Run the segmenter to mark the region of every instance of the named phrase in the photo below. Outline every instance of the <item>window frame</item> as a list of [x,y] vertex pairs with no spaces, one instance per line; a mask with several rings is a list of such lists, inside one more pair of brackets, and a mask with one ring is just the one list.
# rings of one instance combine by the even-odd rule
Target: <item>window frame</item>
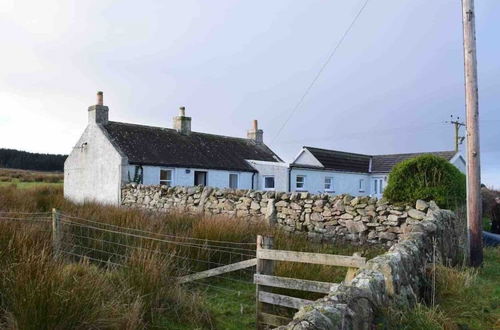
[[[303,191],[307,189],[305,189],[306,179],[306,175],[296,175],[295,178],[295,187],[296,191]],[[302,187],[300,187],[298,186],[299,182],[299,180],[298,182],[299,177],[303,179],[301,183],[302,185]]]
[[[263,190],[275,190],[276,184],[275,180],[275,176],[273,175],[267,175],[263,176]],[[273,180],[273,187],[271,188],[266,187],[266,179],[269,179],[267,178],[272,178]]]
[[[228,187],[231,189],[239,189],[239,174],[237,173],[229,173],[229,182]],[[232,175],[236,176],[236,186],[235,188],[231,187],[231,176],[234,176]]]
[[[159,175],[159,181],[158,181],[160,186],[165,186],[170,187],[174,186],[174,169],[168,168],[160,168]],[[163,180],[161,179],[162,175],[162,171],[165,171],[170,172],[170,180]],[[170,184],[165,184],[162,182],[167,182]]]
[[[323,184],[324,182],[324,187],[323,187],[325,192],[334,192],[334,177],[332,176],[325,176],[324,179]],[[331,186],[327,189],[326,187],[327,183],[326,181],[329,179],[330,181],[329,186]]]
[[359,181],[358,185],[359,191],[360,192],[365,192],[365,180],[364,178],[360,178]]

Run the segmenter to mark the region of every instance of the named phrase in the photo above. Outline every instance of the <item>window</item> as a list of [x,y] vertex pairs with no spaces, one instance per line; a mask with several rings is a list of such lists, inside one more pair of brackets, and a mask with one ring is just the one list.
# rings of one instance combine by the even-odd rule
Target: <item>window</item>
[[360,179],[359,182],[359,192],[364,192],[365,190],[365,186],[364,179]]
[[305,176],[297,176],[296,179],[296,189],[299,190],[303,190],[305,185]]
[[161,169],[160,172],[160,185],[171,186],[172,186],[172,170]]
[[273,190],[275,187],[275,180],[274,176],[268,176],[264,177],[264,189],[267,190]]
[[377,183],[378,185],[378,181],[376,178],[374,181],[374,194],[378,194],[378,187]]
[[229,188],[233,189],[237,189],[238,187],[238,174],[232,173],[230,173],[229,176]]
[[327,191],[333,191],[333,178],[331,177],[325,177],[324,184],[324,190]]

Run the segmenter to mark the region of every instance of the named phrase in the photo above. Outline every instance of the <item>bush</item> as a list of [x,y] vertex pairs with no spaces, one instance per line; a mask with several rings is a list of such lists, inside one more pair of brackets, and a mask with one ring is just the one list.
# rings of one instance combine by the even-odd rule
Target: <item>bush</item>
[[466,197],[466,182],[465,175],[445,159],[434,155],[423,155],[402,162],[396,165],[391,172],[389,176],[388,184],[384,192],[384,197],[394,203],[405,203],[414,204],[418,199],[427,200],[434,200],[440,207],[449,208],[453,208],[463,203]]

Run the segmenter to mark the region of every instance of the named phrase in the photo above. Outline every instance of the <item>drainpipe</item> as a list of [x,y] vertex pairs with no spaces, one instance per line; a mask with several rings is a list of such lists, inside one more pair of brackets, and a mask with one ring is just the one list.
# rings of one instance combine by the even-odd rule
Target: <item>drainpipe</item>
[[253,172],[252,176],[252,180],[251,189],[254,190],[254,179],[256,172]]
[[291,172],[292,168],[293,167],[289,166],[288,171],[288,192],[291,192]]

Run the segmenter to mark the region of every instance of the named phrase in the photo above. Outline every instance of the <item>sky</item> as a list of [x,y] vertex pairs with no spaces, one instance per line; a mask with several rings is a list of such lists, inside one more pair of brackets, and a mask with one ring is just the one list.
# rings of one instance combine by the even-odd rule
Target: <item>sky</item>
[[[225,135],[245,137],[253,119],[258,119],[266,143],[285,160],[291,161],[303,145],[368,154],[381,154],[449,150],[454,149],[454,128],[445,122],[453,115],[465,118],[461,8],[459,0],[370,0],[339,48],[296,111],[292,112],[365,1],[283,0],[212,1],[192,0],[173,1],[143,0],[56,1],[0,0],[0,147],[47,153],[69,153],[87,124],[87,107],[95,103],[95,91],[104,90],[104,101],[110,110],[110,120],[169,127],[180,106],[185,106],[187,115],[192,117],[192,130]],[[500,189],[500,0],[477,0],[476,4],[482,182]]]

